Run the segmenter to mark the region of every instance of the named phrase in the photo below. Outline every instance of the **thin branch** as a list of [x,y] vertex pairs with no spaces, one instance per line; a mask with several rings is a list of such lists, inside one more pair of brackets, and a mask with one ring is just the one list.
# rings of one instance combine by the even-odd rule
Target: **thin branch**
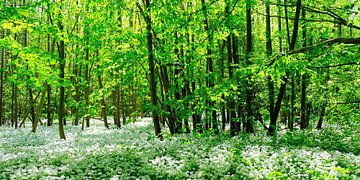
[[[300,53],[302,53],[313,50],[318,47],[325,45],[331,46],[331,45],[339,43],[346,44],[350,44],[359,45],[360,43],[360,37],[356,37],[358,38],[338,38],[326,40],[321,42],[317,44],[312,46],[308,46],[295,50],[291,51],[287,53],[278,53],[278,56],[292,55]],[[269,66],[273,65],[274,64],[277,57],[274,56],[268,65]]]
[[71,31],[69,31],[71,32],[67,34],[71,35],[75,29],[77,24],[78,24],[79,18],[79,16],[82,10],[81,10],[77,16],[76,15],[76,20]]
[[356,37],[358,38],[340,38],[330,39],[319,43],[315,45],[311,46],[304,47],[293,51],[290,51],[288,54],[292,55],[293,54],[301,53],[315,49],[317,47],[325,45],[330,45],[328,46],[339,43],[344,44],[353,44],[357,45],[360,44],[360,37]]
[[309,66],[309,68],[331,68],[344,66],[353,65],[360,65],[360,63],[358,62],[351,62],[347,63],[339,64],[335,65],[321,66]]

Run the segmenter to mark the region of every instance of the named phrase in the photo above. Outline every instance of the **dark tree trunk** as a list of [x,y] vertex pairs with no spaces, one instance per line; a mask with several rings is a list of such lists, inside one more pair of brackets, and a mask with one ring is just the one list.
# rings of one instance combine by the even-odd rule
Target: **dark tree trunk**
[[[34,126],[35,114],[35,108],[33,96],[33,92],[32,87],[31,88],[28,84],[27,89],[28,87],[28,95],[30,107],[30,111],[31,117],[32,126]],[[28,45],[28,33],[26,28],[24,32],[24,36],[23,43],[24,47],[27,47]],[[28,63],[27,65],[27,69],[29,69]],[[26,77],[30,80],[30,76]],[[24,6],[25,4],[25,0],[23,2]]]
[[53,122],[52,119],[52,115],[51,100],[51,85],[48,85],[47,90],[47,126],[51,126]]
[[[65,96],[65,88],[63,84],[65,79],[65,43],[63,39],[62,40],[61,38],[59,47],[60,73],[60,90],[59,109],[59,131],[60,137],[61,139],[65,139],[64,126],[64,116],[65,112],[64,108]],[[65,29],[64,28],[61,21],[59,24],[59,29],[61,32]],[[61,4],[60,9],[62,9],[62,5]],[[62,3],[62,0],[59,2]]]
[[[51,86],[49,83],[47,86],[47,126],[51,126],[53,122],[52,120],[52,116],[51,99]],[[53,41],[53,45],[51,47],[51,39],[49,34],[48,33],[47,42],[47,46],[48,52],[52,52],[54,51],[55,41]],[[49,61],[50,63],[50,60]]]
[[[180,89],[178,81],[178,77],[180,74],[181,73],[179,67],[175,67],[174,73],[174,77],[175,89],[175,98],[176,102],[179,102],[181,100]],[[182,119],[181,119],[177,116],[176,115],[176,110],[175,108],[172,112],[173,116],[174,116],[175,124],[175,133],[180,133],[182,130]],[[179,49],[177,48],[178,44],[179,37],[178,36],[176,32],[175,36],[176,40],[175,41],[175,54],[177,55],[178,59],[181,59],[181,57]],[[176,64],[179,64],[179,62],[177,59]]]
[[[209,84],[208,85],[211,90],[214,86],[214,82],[213,65],[212,52],[211,45],[213,44],[213,40],[211,32],[208,31],[210,31],[209,22],[207,15],[207,9],[206,5],[205,0],[201,0],[203,13],[205,18],[204,23],[205,27],[205,31],[207,32],[208,43],[207,48],[207,63],[209,76],[208,74],[208,80]],[[218,127],[217,114],[215,108],[215,101],[209,100],[209,105],[210,105],[212,129],[213,129],[215,133],[218,133],[219,131]]]
[[[283,82],[280,87],[277,100],[274,109],[273,116],[271,117],[271,121],[277,121],[277,118],[279,114],[282,100],[286,89],[286,85],[288,81],[289,71],[287,71],[285,76],[282,78]],[[289,50],[291,51],[294,50],[296,44],[296,40],[298,35],[298,31],[299,21],[301,6],[301,0],[297,0],[295,17],[294,24],[293,34],[292,39]],[[276,127],[269,127],[268,133],[273,136],[276,130]]]
[[[90,76],[89,66],[90,65],[86,64],[85,69],[85,80],[86,82],[84,94],[84,98],[86,103],[85,112],[85,117],[83,117],[82,129],[84,129],[84,126],[86,122],[86,127],[90,127],[90,116],[89,111],[90,103],[89,98],[91,89]],[[86,49],[86,55],[85,60],[87,61],[89,58],[89,51],[90,50]]]
[[124,90],[120,89],[119,88],[121,100],[119,101],[121,101],[122,117],[123,122],[122,120],[123,125],[126,125],[127,120],[126,111],[126,106],[125,95]]
[[329,69],[328,67],[326,74],[325,81],[324,85],[325,84],[324,96],[324,100],[321,105],[320,112],[319,120],[318,121],[317,125],[317,129],[321,129],[322,127],[323,121],[326,111],[326,107],[328,102],[327,98],[328,92],[328,87],[327,82],[328,82],[330,78],[330,74]]
[[[120,116],[120,97],[119,92],[120,94],[119,88],[119,84],[117,83],[116,82],[115,87],[112,91],[111,97],[112,101],[112,108],[111,108],[113,113],[114,119],[114,124],[119,128],[121,127]],[[118,79],[119,78],[115,75],[112,69],[111,75],[114,80]]]
[[[300,128],[302,129],[306,129],[309,125],[309,123],[306,112],[307,107],[306,106],[306,87],[307,75],[306,73],[301,76],[301,112],[300,117],[301,115]],[[307,39],[306,34],[307,36],[306,28],[306,24],[304,23],[302,27],[303,43],[303,45],[304,49],[307,45]],[[302,19],[305,19],[306,17],[306,12],[303,8],[302,10]]]
[[[162,65],[161,68],[162,77],[163,81],[164,97],[165,98],[164,100],[166,101],[170,99],[169,91],[170,85],[168,73],[167,68],[165,65]],[[165,104],[166,111],[168,112],[168,123],[169,129],[171,134],[174,134],[176,131],[175,117],[174,113],[169,104]]]
[[[109,129],[109,127],[107,119],[107,103],[105,97],[104,93],[103,95],[102,93],[101,102],[101,107],[100,109],[104,123],[105,128]],[[101,74],[98,74],[98,79],[99,89],[100,91],[104,88],[103,85]],[[98,53],[97,51],[97,55],[98,57]],[[100,68],[100,66],[97,67]]]
[[295,120],[294,117],[295,119],[295,101],[296,97],[295,86],[295,74],[293,74],[291,78],[291,90],[290,105],[290,114],[289,121],[291,121],[291,124],[294,124]]
[[[12,86],[12,126],[15,126],[16,129],[18,126],[18,105],[17,98],[18,94],[17,93],[18,89],[15,83]],[[16,65],[14,65],[13,68],[14,71],[16,69]]]
[[[246,116],[245,129],[247,133],[254,133],[253,123],[252,116],[253,118],[252,106],[251,106],[253,98],[253,88],[251,84],[251,75],[249,75],[249,76],[246,83]],[[250,58],[252,51],[253,46],[252,41],[252,24],[251,19],[252,21],[251,12],[251,4],[250,0],[247,0],[246,3],[246,40],[247,38],[246,47],[246,61],[247,65],[251,65]]]
[[[236,122],[235,121],[236,117],[235,102],[231,95],[228,101],[228,109],[229,115],[228,120],[230,123],[230,130],[231,136],[235,136],[237,132]],[[228,63],[229,79],[231,83],[233,76],[233,64],[232,47],[231,36],[230,34],[227,38],[227,57]]]
[[155,135],[161,139],[162,139],[160,121],[157,108],[158,106],[156,86],[155,71],[154,55],[153,48],[153,36],[152,31],[151,12],[150,14],[151,10],[150,0],[145,0],[145,3],[147,14],[145,17],[147,33],[147,39],[148,59],[150,75],[150,84],[151,100],[154,110],[152,111],[153,123],[154,123]]
[[[272,48],[271,29],[270,8],[270,6],[269,2],[266,2],[265,6],[266,12],[266,44],[267,54],[271,59],[272,53]],[[274,108],[274,95],[275,97],[274,90],[274,83],[271,76],[268,76],[268,81],[269,99],[269,112],[270,118],[273,114]],[[276,128],[276,121],[272,120],[274,121],[270,121],[270,126],[272,126]],[[279,21],[279,28],[281,31],[281,21]],[[280,39],[280,52],[281,50],[281,37]]]

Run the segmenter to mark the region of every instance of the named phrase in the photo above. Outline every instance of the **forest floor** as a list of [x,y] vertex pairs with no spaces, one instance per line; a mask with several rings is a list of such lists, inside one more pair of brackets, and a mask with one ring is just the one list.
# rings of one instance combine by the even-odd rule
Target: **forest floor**
[[59,140],[58,126],[46,127],[40,127],[35,134],[30,132],[30,128],[15,129],[7,127],[0,127],[0,179],[82,179],[95,177],[105,179],[133,179],[137,178],[144,179],[283,179],[360,179],[360,145],[359,128],[352,129],[312,131],[302,132],[298,131],[281,133],[275,138],[259,133],[255,135],[242,135],[231,138],[225,134],[213,136],[208,133],[197,135],[180,135],[172,137],[166,134],[163,142],[154,137],[151,119],[145,118],[129,124],[120,129],[113,128],[109,130],[98,124],[81,131],[81,126],[65,126],[66,140]]

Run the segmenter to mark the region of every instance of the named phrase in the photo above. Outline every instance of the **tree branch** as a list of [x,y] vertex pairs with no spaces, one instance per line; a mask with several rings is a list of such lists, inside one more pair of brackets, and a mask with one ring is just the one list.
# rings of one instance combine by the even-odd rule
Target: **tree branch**
[[360,65],[360,63],[356,62],[351,62],[347,63],[339,64],[335,65],[321,66],[311,66],[308,68],[331,68],[344,66],[353,65]]
[[315,45],[311,46],[304,47],[293,51],[290,51],[288,54],[290,55],[300,53],[306,52],[315,49],[317,47],[324,45],[330,45],[328,46],[339,43],[344,44],[353,44],[357,45],[360,44],[360,37],[356,37],[358,38],[340,38],[330,39],[319,43]]
[[[323,46],[324,45],[328,45],[328,46],[339,43],[346,44],[350,44],[359,45],[360,43],[360,37],[356,37],[358,38],[338,38],[326,40],[321,42],[317,44],[312,46],[308,46],[295,50],[291,51],[287,53],[280,53],[277,55],[283,56],[288,55],[292,55],[300,53],[302,53],[313,50],[317,47]],[[275,63],[276,59],[276,57],[274,57],[270,62],[268,65],[269,66],[273,65]]]

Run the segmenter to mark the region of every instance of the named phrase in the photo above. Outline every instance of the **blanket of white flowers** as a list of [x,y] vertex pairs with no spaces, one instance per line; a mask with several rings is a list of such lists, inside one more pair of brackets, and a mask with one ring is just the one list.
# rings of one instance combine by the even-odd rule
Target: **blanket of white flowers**
[[114,179],[255,179],[360,179],[359,137],[356,133],[346,137],[342,131],[336,135],[318,131],[313,131],[304,133],[298,132],[279,134],[277,138],[271,138],[261,134],[251,135],[242,135],[231,138],[225,135],[213,136],[205,134],[199,135],[180,135],[172,137],[168,136],[162,142],[154,137],[151,119],[145,118],[135,123],[131,123],[119,129],[114,128],[106,129],[99,124],[82,131],[80,127],[72,126],[66,126],[66,132],[67,140],[59,140],[57,126],[39,128],[37,133],[31,133],[29,128],[15,129],[8,127],[0,127],[0,179],[84,179],[91,178]]

